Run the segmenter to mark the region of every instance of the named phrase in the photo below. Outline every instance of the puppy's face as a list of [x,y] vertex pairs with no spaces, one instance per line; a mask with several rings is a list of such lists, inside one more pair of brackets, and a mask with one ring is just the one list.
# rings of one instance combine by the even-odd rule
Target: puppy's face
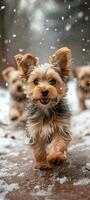
[[59,102],[61,98],[65,95],[66,87],[65,80],[69,75],[70,73],[69,62],[71,58],[70,50],[67,48],[61,48],[63,49],[59,49],[50,59],[50,63],[42,64],[44,65],[39,65],[37,62],[37,58],[36,58],[30,54],[26,54],[22,57],[21,55],[21,62],[20,59],[20,55],[17,55],[16,58],[17,63],[21,71],[21,74],[22,76],[25,80],[25,87],[24,85],[25,92],[27,96],[30,100],[30,102],[34,103],[36,105],[41,108],[48,108],[52,107]]
[[74,72],[76,79],[77,77],[77,82],[80,89],[82,89],[84,93],[90,93],[90,66],[85,66],[83,67],[77,67],[75,70],[75,74]]
[[13,67],[9,67],[7,68],[4,70],[3,70],[2,74],[8,85],[8,88],[11,94],[17,96],[17,97],[21,97],[23,94],[23,86],[22,82],[19,77],[20,74],[18,73],[20,73],[19,70],[15,70]]
[[65,92],[65,86],[64,82],[57,72],[55,70],[53,66],[51,65],[45,64],[40,66],[39,66],[33,70],[30,74],[29,79],[28,77],[27,84],[25,86],[25,92],[27,96],[30,100],[31,101],[40,107],[49,107],[53,106],[64,96]]

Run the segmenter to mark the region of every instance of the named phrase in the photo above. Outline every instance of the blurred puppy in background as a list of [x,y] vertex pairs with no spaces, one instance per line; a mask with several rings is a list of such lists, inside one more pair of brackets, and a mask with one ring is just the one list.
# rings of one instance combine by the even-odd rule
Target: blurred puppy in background
[[79,99],[80,110],[82,111],[86,109],[87,108],[85,102],[86,99],[90,99],[90,66],[84,66],[80,67],[76,67],[73,71],[74,77],[76,77],[77,85],[77,92]]
[[26,105],[26,95],[24,94],[22,81],[20,80],[19,75],[19,71],[12,67],[8,67],[2,71],[2,75],[4,79],[7,83],[8,88],[10,92],[11,97],[10,108],[9,117],[10,115],[10,120],[14,122],[17,125],[26,121],[26,113],[25,109]]
[[34,167],[38,169],[47,169],[51,168],[55,164],[59,164],[66,159],[64,154],[67,150],[69,143],[71,139],[69,127],[69,122],[70,114],[68,106],[65,98],[67,90],[67,86],[66,81],[69,76],[71,71],[70,67],[71,57],[71,51],[66,46],[56,51],[54,55],[50,57],[50,63],[40,64],[39,65],[37,57],[36,57],[29,53],[24,55],[20,54],[15,57],[18,66],[20,70],[21,76],[24,82],[24,87],[25,93],[28,99],[28,113],[26,131],[27,129],[27,134],[30,139],[30,143],[34,158],[35,164],[34,162]]

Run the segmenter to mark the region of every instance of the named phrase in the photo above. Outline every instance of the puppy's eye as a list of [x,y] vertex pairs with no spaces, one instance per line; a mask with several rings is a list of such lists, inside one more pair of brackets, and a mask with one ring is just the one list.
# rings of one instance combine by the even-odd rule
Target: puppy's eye
[[35,85],[38,85],[39,84],[39,80],[37,79],[35,79],[34,82]]
[[56,84],[56,80],[55,79],[52,79],[48,82],[52,85],[55,85]]
[[16,82],[16,79],[15,79],[11,82],[14,83]]

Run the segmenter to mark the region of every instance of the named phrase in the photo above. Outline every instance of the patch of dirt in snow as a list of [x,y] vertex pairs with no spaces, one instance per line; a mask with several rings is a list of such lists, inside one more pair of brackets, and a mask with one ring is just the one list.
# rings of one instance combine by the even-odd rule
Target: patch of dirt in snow
[[69,83],[69,91],[67,97],[68,101],[72,114],[71,123],[72,141],[69,147],[67,157],[67,162],[63,165],[55,167],[49,171],[40,171],[33,169],[33,164],[32,155],[29,147],[28,140],[26,136],[24,128],[19,127],[17,128],[12,125],[9,119],[9,114],[8,116],[10,101],[10,96],[7,90],[0,88],[0,200],[17,200],[15,199],[22,200],[37,200],[52,200],[61,199],[73,200],[77,199],[82,200],[88,200],[90,196],[90,136],[90,99],[87,103],[88,109],[82,112],[79,111],[78,100],[76,92],[76,85],[74,80]]

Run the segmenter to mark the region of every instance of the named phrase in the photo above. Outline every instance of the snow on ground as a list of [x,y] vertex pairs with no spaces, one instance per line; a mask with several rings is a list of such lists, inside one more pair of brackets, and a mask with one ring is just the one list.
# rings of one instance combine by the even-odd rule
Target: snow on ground
[[85,148],[90,150],[90,100],[86,100],[87,110],[86,110],[82,112],[80,112],[79,103],[77,94],[76,89],[76,81],[74,80],[72,81],[68,84],[68,87],[69,89],[67,97],[68,101],[71,111],[72,115],[71,120],[71,129],[72,137],[76,137],[77,139],[81,139],[82,141],[81,143],[81,140],[79,145],[79,143],[71,146],[70,149],[71,150],[75,148],[79,148],[81,149]]
[[8,115],[9,111],[10,101],[10,95],[8,91],[6,90],[2,90],[4,89],[0,88],[0,123],[2,120],[4,124],[10,123]]
[[90,124],[89,126],[90,122],[90,100],[86,100],[87,110],[86,110],[82,112],[80,112],[78,97],[76,91],[76,84],[75,80],[73,81],[71,81],[68,85],[69,90],[67,96],[68,103],[72,114],[71,121],[71,130],[73,127],[74,132],[73,130],[73,134],[78,135],[80,135],[82,131],[83,135],[85,130],[85,132],[87,131],[88,133],[88,128],[90,132]]
[[88,178],[84,178],[80,180],[79,180],[73,184],[76,186],[81,185],[85,185],[90,184],[90,179]]

